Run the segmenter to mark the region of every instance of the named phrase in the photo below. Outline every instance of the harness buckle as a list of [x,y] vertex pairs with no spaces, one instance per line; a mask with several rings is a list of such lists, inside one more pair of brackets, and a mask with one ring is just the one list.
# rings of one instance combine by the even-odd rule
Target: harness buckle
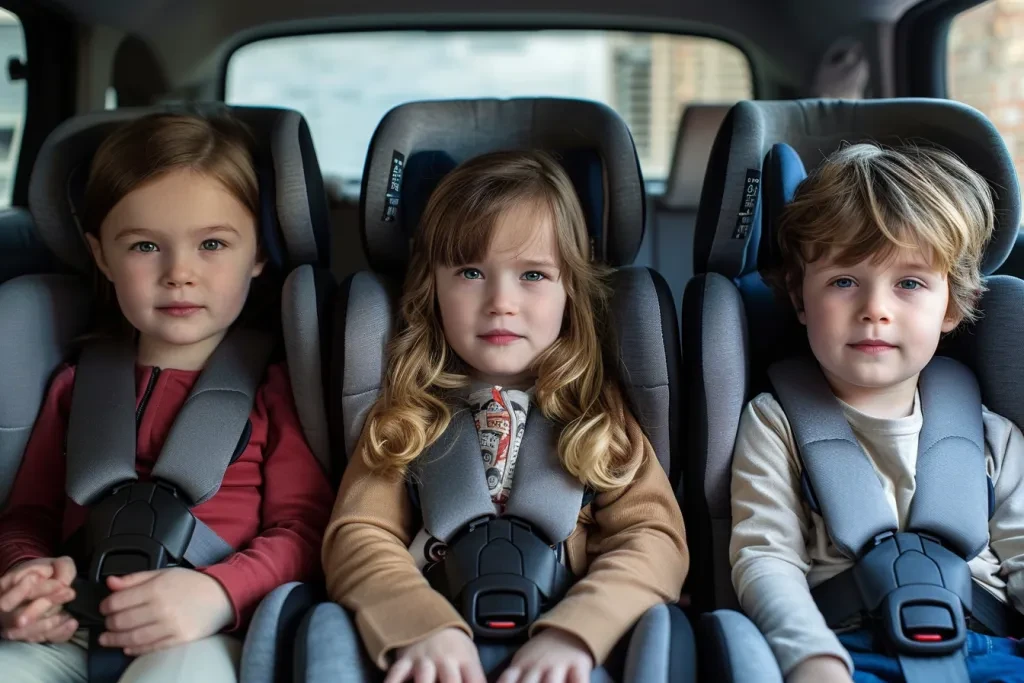
[[569,572],[559,564],[556,551],[533,531],[529,523],[510,517],[500,517],[478,522],[468,528],[451,542],[444,560],[426,569],[426,576],[431,585],[450,600],[470,626],[476,638],[495,641],[525,639],[528,629],[545,608],[562,597],[569,586]]
[[65,607],[84,627],[103,624],[103,617],[98,612],[99,605],[110,592],[105,582],[108,576],[117,576],[181,565],[197,522],[188,507],[171,485],[157,481],[143,482],[133,481],[115,486],[109,494],[92,507],[84,530],[84,554],[76,559],[80,572],[73,585],[77,597]]
[[967,630],[966,615],[971,609],[971,578],[968,564],[959,556],[928,535],[910,532],[886,533],[878,535],[853,568],[853,575],[864,609],[877,621],[889,645],[902,656],[938,656],[950,654],[964,646]]
[[913,655],[947,655],[963,647],[967,631],[964,610],[959,597],[940,586],[918,584],[901,586],[886,597],[881,613],[886,635],[890,643],[898,652]]

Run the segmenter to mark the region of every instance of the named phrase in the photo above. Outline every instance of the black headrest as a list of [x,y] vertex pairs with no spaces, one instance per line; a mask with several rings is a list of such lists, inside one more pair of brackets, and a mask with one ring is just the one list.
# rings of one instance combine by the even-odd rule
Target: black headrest
[[[983,259],[982,271],[989,275],[1001,265],[1013,247],[1021,218],[1020,192],[1014,163],[999,133],[985,116],[967,105],[948,100],[928,99],[886,99],[857,101],[833,100],[743,101],[734,106],[721,127],[712,150],[697,217],[694,250],[695,272],[717,272],[733,279],[756,269],[756,245],[750,242],[760,234],[753,216],[759,206],[748,212],[746,205],[751,184],[760,185],[762,163],[773,144],[786,143],[792,147],[807,168],[811,168],[845,143],[871,141],[883,144],[929,143],[944,146],[989,181],[994,193],[997,227]],[[760,235],[762,244],[769,237]]]
[[92,157],[103,140],[123,122],[151,113],[192,113],[211,116],[226,111],[250,128],[256,143],[255,155],[260,187],[261,214],[259,220],[263,246],[272,265],[287,270],[302,264],[327,265],[329,260],[329,215],[322,177],[307,123],[297,111],[275,108],[228,106],[218,103],[193,103],[122,109],[85,114],[65,121],[48,136],[36,159],[29,185],[29,206],[42,239],[63,263],[82,273],[92,272],[92,260],[79,225],[78,214]]
[[412,102],[391,110],[381,121],[370,143],[362,184],[361,225],[367,259],[373,270],[401,276],[406,270],[411,238],[431,193],[443,176],[464,161],[484,153],[513,149],[540,149],[557,154],[577,190],[598,257],[615,267],[633,262],[643,236],[645,213],[644,187],[634,144],[626,124],[612,109],[600,103],[570,99],[538,98],[502,100],[495,99]]

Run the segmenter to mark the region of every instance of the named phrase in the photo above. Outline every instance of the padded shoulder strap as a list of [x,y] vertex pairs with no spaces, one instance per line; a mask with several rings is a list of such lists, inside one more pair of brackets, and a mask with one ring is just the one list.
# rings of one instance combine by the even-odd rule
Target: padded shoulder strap
[[980,388],[974,374],[965,366],[951,358],[935,357],[921,373],[919,387],[923,419],[916,470],[916,490],[910,506],[907,525],[909,530],[931,534],[939,538],[968,560],[983,550],[988,541],[989,504]]
[[482,458],[479,439],[472,415],[468,409],[454,411],[448,428],[414,463],[412,470],[418,491],[424,527],[434,537],[447,543],[471,521],[495,515],[495,509],[487,488],[485,466]]
[[527,419],[523,437],[521,442],[509,499],[504,514],[527,520],[535,526],[549,542],[558,543],[569,537],[576,527],[584,495],[584,486],[568,473],[562,465],[557,452],[558,434],[556,426],[535,407],[532,414]]
[[[487,488],[485,466],[481,456],[479,438],[472,416],[467,409],[454,413],[449,429],[416,462],[414,470],[425,528],[435,537],[447,543],[471,521],[495,515],[495,508]],[[546,540],[555,543],[565,540],[575,528],[583,500],[584,487],[564,470],[557,455],[557,428],[536,409],[527,419],[515,466],[512,488],[505,514],[523,519],[533,524]]]
[[174,484],[191,505],[198,505],[213,496],[219,487],[251,412],[257,391],[263,378],[273,345],[271,336],[256,331],[237,328],[231,330],[215,350],[176,418],[152,472],[152,477]]
[[802,462],[831,539],[838,550],[848,557],[857,558],[864,546],[881,533],[898,531],[898,523],[887,501],[875,470],[856,438],[816,362],[807,356],[785,360],[772,365],[768,370],[769,378],[790,424]]
[[135,350],[132,341],[98,340],[86,346],[81,353],[76,369],[68,426],[66,449],[66,494],[79,505],[89,506],[115,485],[136,479],[136,395],[134,374]]

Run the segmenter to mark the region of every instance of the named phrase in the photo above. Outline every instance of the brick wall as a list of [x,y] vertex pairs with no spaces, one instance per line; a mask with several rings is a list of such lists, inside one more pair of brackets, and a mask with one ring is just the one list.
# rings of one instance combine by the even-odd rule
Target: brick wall
[[990,0],[984,4],[963,13],[954,20],[950,29],[947,64],[948,96],[977,108],[989,117],[1002,135],[1020,173],[1024,168],[1024,0]]

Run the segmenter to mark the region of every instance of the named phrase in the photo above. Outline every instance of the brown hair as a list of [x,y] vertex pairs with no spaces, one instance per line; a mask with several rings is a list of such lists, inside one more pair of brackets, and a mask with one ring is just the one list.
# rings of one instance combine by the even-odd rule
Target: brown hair
[[[92,160],[80,213],[82,230],[99,238],[100,228],[107,215],[126,195],[172,170],[189,169],[207,176],[220,183],[258,219],[260,214],[258,181],[253,156],[253,140],[245,125],[225,114],[209,117],[187,114],[157,113],[143,116],[121,125],[102,142]],[[98,326],[101,332],[120,334],[132,331],[118,308],[112,286],[102,275],[97,275]],[[257,245],[261,237],[257,231]]]
[[800,184],[793,199],[782,212],[777,238],[782,263],[764,273],[764,279],[789,300],[791,295],[802,307],[801,292],[805,265],[833,252],[839,265],[851,265],[869,259],[884,261],[900,249],[922,249],[929,254],[936,268],[947,275],[950,295],[949,313],[968,321],[976,319],[976,303],[984,289],[980,269],[984,250],[994,231],[993,195],[987,182],[951,152],[933,147],[904,146],[895,149],[864,143],[845,146],[828,157]]
[[557,450],[564,468],[582,482],[603,491],[628,483],[641,463],[630,449],[625,429],[625,404],[615,373],[614,342],[608,338],[608,270],[592,260],[590,241],[579,199],[565,171],[553,157],[540,151],[495,152],[468,161],[444,177],[430,198],[413,243],[412,256],[402,296],[400,329],[390,345],[382,395],[371,412],[364,433],[365,456],[372,469],[382,473],[404,474],[408,466],[445,431],[452,416],[446,393],[467,383],[466,370],[445,339],[438,309],[434,271],[439,266],[451,267],[483,259],[491,243],[499,217],[512,208],[532,205],[551,214],[567,301],[561,336],[535,360],[537,406],[544,415],[562,427]]
[[241,123],[227,116],[203,117],[192,115],[161,113],[143,116],[124,124],[104,140],[93,157],[84,196],[81,217],[83,231],[98,236],[101,223],[118,202],[138,187],[170,171],[185,168],[207,175],[219,182],[255,216],[259,215],[258,183],[251,150],[252,144],[251,136]]

